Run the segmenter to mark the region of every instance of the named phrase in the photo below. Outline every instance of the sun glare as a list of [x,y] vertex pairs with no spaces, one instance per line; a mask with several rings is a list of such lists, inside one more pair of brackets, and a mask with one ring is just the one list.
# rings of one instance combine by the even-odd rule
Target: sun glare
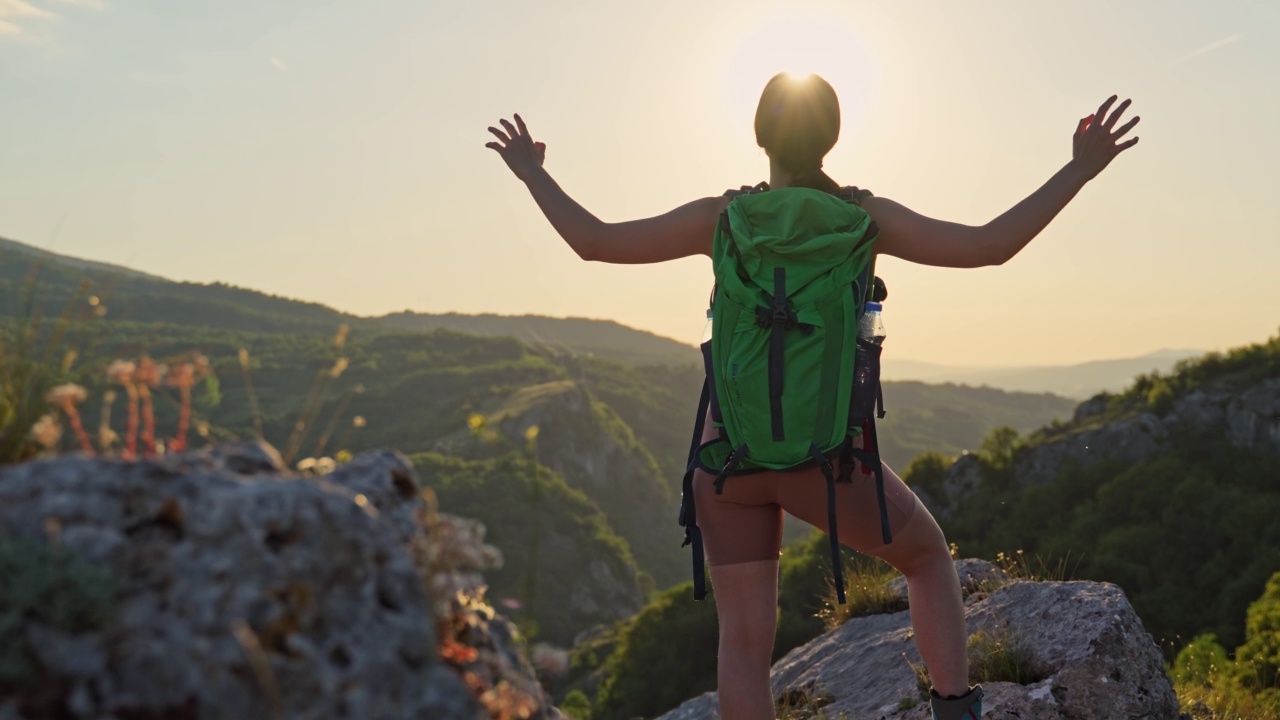
[[875,88],[876,78],[872,66],[858,37],[856,23],[849,17],[832,10],[822,13],[784,10],[765,16],[746,28],[730,46],[724,56],[721,108],[726,112],[728,125],[751,138],[753,117],[760,94],[768,80],[780,71],[799,76],[815,73],[827,80],[836,90],[841,103],[842,124],[846,129],[856,125]]

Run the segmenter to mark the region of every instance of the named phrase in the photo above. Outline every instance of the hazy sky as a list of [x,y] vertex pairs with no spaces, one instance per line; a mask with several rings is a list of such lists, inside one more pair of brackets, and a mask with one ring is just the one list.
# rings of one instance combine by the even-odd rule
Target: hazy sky
[[826,162],[830,174],[939,218],[982,224],[1034,189],[1068,159],[1074,124],[1113,92],[1133,97],[1142,141],[1090,186],[1030,248],[1002,268],[933,270],[886,259],[879,268],[892,290],[886,313],[888,356],[952,364],[1063,363],[1135,355],[1166,347],[1218,349],[1264,340],[1280,327],[1280,217],[1273,208],[1280,189],[1280,6],[1273,0],[1179,3],[1171,0],[804,2],[653,0],[632,3],[291,0],[0,0],[0,235],[71,255],[116,263],[179,280],[227,282],[368,315],[397,311],[530,313],[608,318],[692,343],[701,332],[711,269],[705,258],[632,268],[582,263],[560,241],[487,143],[486,126],[518,110],[548,148],[547,167],[568,192],[605,221],[642,217],[767,176],[767,162],[750,134],[755,101],[767,78],[779,70],[817,71],[834,84],[845,112],[842,139]]

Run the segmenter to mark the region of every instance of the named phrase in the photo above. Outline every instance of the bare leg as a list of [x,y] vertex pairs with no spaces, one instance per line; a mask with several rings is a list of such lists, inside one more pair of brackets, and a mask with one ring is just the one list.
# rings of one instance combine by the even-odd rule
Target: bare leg
[[719,647],[717,673],[720,715],[723,720],[775,720],[775,710],[769,676],[777,622],[778,561],[774,559],[717,566],[711,566],[710,571],[719,621]]
[[[884,559],[904,574],[907,580],[910,611],[917,647],[928,669],[935,690],[944,696],[964,693],[968,687],[965,619],[959,582],[945,537],[934,519],[914,494],[889,467],[885,466],[885,487],[890,509],[892,543],[883,544],[874,481],[868,476],[855,475],[853,484],[837,484],[838,531],[842,543],[860,552]],[[819,478],[808,484],[792,483],[782,506],[789,512],[818,527],[826,528],[826,501],[824,484]]]
[[[918,504],[904,528],[894,533],[893,542],[867,552],[885,560],[903,573],[907,580],[910,612],[917,647],[929,672],[933,687],[942,696],[964,694],[968,688],[968,671],[965,620],[960,584],[944,535],[932,516],[922,504]],[[894,474],[886,467],[886,482]]]

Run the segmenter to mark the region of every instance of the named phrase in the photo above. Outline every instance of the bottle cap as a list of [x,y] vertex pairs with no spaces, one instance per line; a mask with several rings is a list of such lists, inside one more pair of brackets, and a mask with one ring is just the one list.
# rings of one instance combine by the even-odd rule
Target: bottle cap
[[871,311],[880,312],[882,309],[882,304],[877,302],[867,302],[865,306],[865,310],[869,312]]

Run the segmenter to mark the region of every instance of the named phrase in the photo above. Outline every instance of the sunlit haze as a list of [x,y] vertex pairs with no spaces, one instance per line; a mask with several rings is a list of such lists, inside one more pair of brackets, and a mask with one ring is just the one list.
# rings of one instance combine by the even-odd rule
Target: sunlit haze
[[1280,217],[1272,208],[1280,188],[1280,8],[1273,0],[1082,2],[700,2],[653,0],[638,3],[349,1],[0,0],[0,236],[177,280],[220,281],[371,316],[400,310],[602,317],[690,343],[698,341],[711,278],[705,257],[636,268],[583,263],[561,242],[488,143],[487,126],[518,111],[548,149],[546,167],[568,193],[605,221],[636,219],[767,177],[767,161],[750,131],[755,102],[768,77],[781,70],[820,73],[838,90],[843,112],[842,138],[825,163],[828,174],[938,218],[981,225],[1033,190],[1069,159],[1074,125],[1113,92],[1133,99],[1142,141],[1091,184],[1029,248],[1005,266],[978,270],[937,270],[884,259],[878,269],[890,286],[887,353],[892,357],[958,365],[1058,364],[1138,355],[1164,348],[1222,349],[1265,339],[1280,329]]

